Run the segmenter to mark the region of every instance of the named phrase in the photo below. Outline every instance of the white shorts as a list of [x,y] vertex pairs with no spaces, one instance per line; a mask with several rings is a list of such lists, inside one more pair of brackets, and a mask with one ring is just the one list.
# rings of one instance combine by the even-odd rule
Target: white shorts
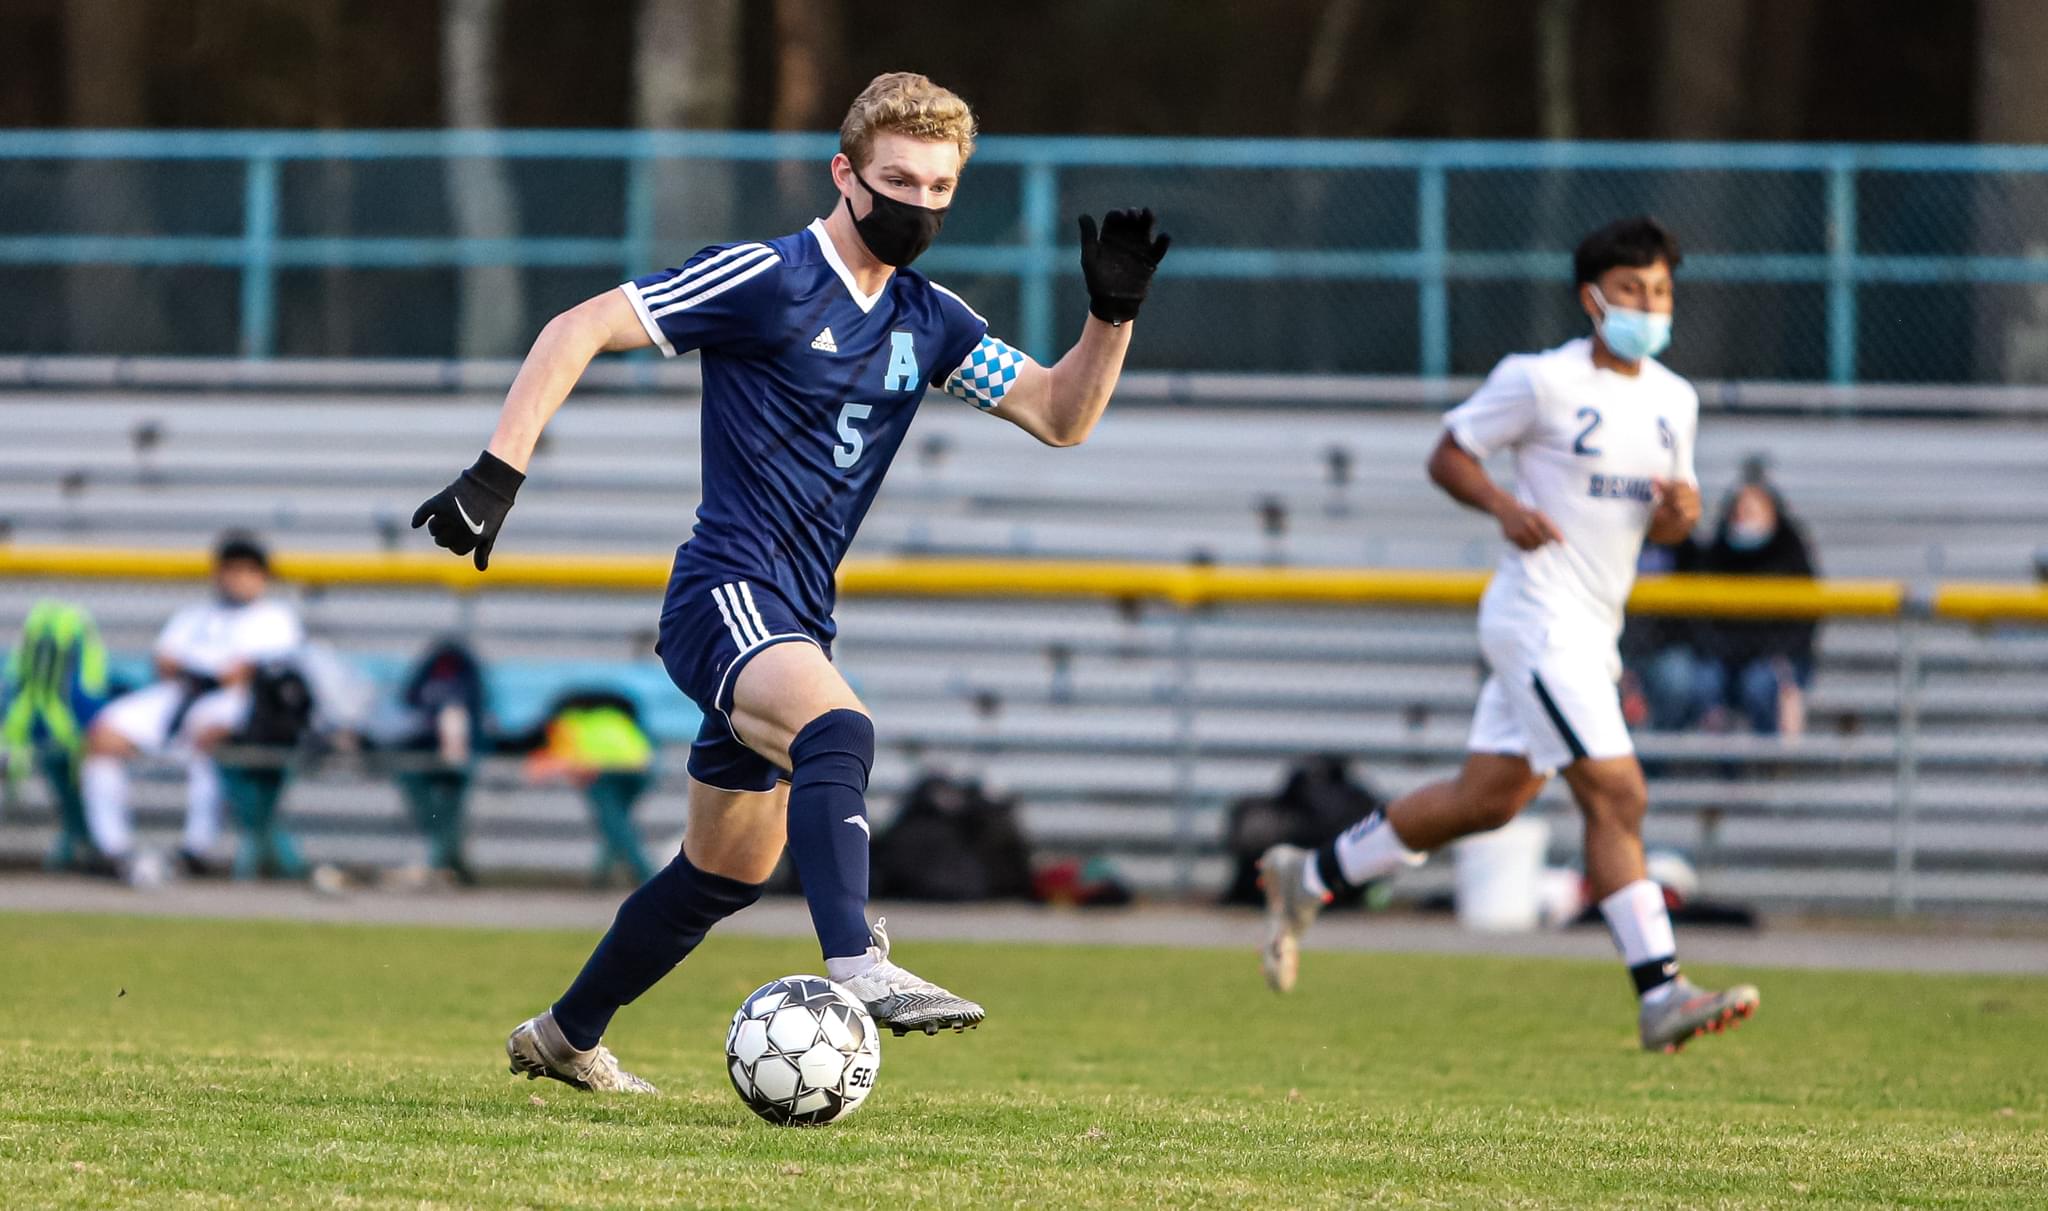
[[1618,661],[1612,640],[1601,636],[1563,636],[1541,623],[1494,622],[1482,617],[1479,640],[1490,671],[1480,691],[1467,747],[1470,752],[1525,756],[1534,772],[1547,775],[1583,759],[1605,759],[1633,755],[1634,747],[1623,717],[1618,689]]
[[[190,739],[203,731],[216,728],[237,729],[245,722],[251,705],[247,689],[222,687],[201,695],[177,718],[178,709],[185,697],[185,689],[175,682],[161,681],[111,701],[94,720],[94,727],[103,723],[140,750],[151,755],[167,755],[190,748]],[[178,725],[175,736],[172,730],[174,718]]]

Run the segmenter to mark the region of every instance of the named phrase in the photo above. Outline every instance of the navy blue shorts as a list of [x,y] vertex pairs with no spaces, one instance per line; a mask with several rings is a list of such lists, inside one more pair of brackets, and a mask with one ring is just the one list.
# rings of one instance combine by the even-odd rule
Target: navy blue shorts
[[726,791],[766,791],[788,775],[744,743],[735,732],[731,718],[734,684],[745,665],[761,652],[783,642],[809,642],[829,656],[829,646],[797,620],[794,610],[773,587],[725,573],[679,565],[672,574],[660,620],[656,649],[674,683],[701,711],[704,719],[693,745],[687,769],[695,780]]

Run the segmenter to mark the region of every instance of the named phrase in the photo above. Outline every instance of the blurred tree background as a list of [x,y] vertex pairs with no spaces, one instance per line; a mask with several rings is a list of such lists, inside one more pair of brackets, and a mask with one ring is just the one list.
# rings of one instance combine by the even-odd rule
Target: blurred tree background
[[857,3],[852,0],[5,0],[0,5],[0,125],[19,127],[429,127],[433,126],[830,128],[851,92],[878,70],[921,69],[970,97],[991,132],[1375,137],[1958,141],[2048,141],[2048,4],[2040,0],[1261,0],[1073,0],[1043,4]]
[[[999,4],[858,0],[0,0],[0,128],[486,128],[831,129],[860,85],[883,70],[920,69],[967,95],[990,133],[1296,137],[2048,143],[2048,0],[1084,0]],[[473,264],[281,268],[274,350],[289,356],[514,356],[549,314],[614,282],[618,267]],[[616,163],[467,158],[438,162],[304,158],[280,174],[280,229],[292,236],[612,236],[624,183]],[[0,265],[0,297],[41,300],[0,329],[0,352],[235,353],[240,274],[230,265]],[[1249,284],[1221,311],[1212,292],[1164,290],[1155,308],[1182,336],[1142,355],[1181,368],[1244,366],[1252,355],[1309,369],[1410,372],[1421,342],[1412,285],[1369,281],[1321,287],[1327,331],[1307,331]],[[2034,284],[1870,284],[1859,293],[1859,372],[1886,382],[2048,377],[2048,290]],[[0,226],[27,232],[230,234],[241,229],[239,164],[19,161],[0,180]],[[1309,246],[1403,247],[1412,188],[1366,172],[1283,183],[1212,173],[1138,175],[1071,176],[1062,205],[1141,181],[1190,241],[1225,247],[1262,228],[1203,194],[1232,186],[1281,210]],[[2048,211],[2032,184],[1934,173],[1866,188],[1861,239],[1891,253],[2048,253]],[[1699,283],[1680,360],[1719,376],[1816,378],[1828,370],[1825,290]],[[665,255],[766,222],[799,224],[830,196],[815,165],[705,161],[657,164],[650,231]],[[1682,219],[1699,250],[1819,252],[1813,180],[1724,173],[1634,177],[1628,202]],[[1611,179],[1541,173],[1463,182],[1486,223],[1456,233],[1489,249],[1555,246],[1609,202]],[[1568,297],[1544,283],[1453,285],[1454,371],[1475,373],[1503,342],[1538,343],[1577,322]],[[975,208],[956,221],[997,242],[1015,236],[1017,180],[991,165]],[[963,281],[1004,325],[1017,322],[1014,281]]]

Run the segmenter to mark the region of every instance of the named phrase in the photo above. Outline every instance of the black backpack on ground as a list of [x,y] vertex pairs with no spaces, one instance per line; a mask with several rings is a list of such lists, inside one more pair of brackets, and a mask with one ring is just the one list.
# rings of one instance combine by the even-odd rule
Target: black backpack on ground
[[1261,904],[1264,900],[1257,886],[1257,861],[1272,844],[1287,843],[1309,848],[1321,846],[1370,813],[1384,806],[1384,799],[1371,788],[1351,776],[1348,760],[1338,754],[1325,754],[1302,759],[1293,766],[1282,789],[1275,796],[1240,799],[1231,806],[1225,839],[1235,865],[1233,881],[1223,897],[1224,904]]
[[871,882],[877,898],[953,901],[1028,899],[1032,894],[1030,849],[1019,824],[1014,800],[989,794],[978,782],[953,780],[933,774],[913,785],[894,821],[872,844]]

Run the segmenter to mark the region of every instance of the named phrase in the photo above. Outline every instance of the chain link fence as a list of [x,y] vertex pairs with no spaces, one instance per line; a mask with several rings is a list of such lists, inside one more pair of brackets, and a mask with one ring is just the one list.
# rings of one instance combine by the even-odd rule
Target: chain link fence
[[[1139,369],[1440,376],[1482,374],[1503,351],[1550,345],[1584,328],[1569,287],[1569,251],[1586,231],[1623,214],[1654,212],[1674,228],[1689,252],[1672,365],[1696,379],[1955,384],[2048,381],[2048,150],[1580,144],[1407,144],[990,137],[977,157],[943,239],[922,263],[1035,354],[1055,355],[1084,315],[1072,226],[1075,214],[1140,203],[1159,209],[1177,240],[1132,358]],[[679,261],[704,244],[795,230],[835,202],[824,168],[830,135],[472,132],[375,134],[0,133],[0,296],[12,300],[0,354],[407,358],[516,357],[547,316],[628,276]]]

